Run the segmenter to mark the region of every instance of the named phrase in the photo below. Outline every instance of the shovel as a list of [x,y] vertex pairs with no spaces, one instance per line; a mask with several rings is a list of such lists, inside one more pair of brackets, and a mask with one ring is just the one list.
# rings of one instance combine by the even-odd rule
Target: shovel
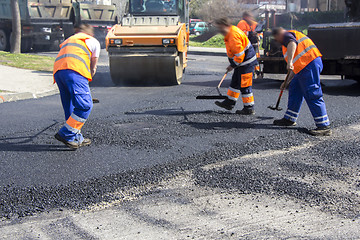
[[227,97],[228,96],[223,96],[220,91],[220,88],[227,75],[230,72],[228,71],[227,71],[221,80],[216,88],[216,89],[218,93],[218,95],[208,96],[197,96],[196,99],[201,100],[207,100],[222,99],[226,99]]
[[280,111],[284,110],[280,107],[279,108],[280,103],[284,90],[281,90],[281,91],[278,98],[277,102],[275,106],[268,106],[269,109],[276,111]]
[[[279,107],[281,100],[284,90],[281,90],[281,91],[278,98],[277,102],[275,106],[268,106],[269,109],[276,111],[280,111],[284,110],[280,107]],[[289,71],[287,74],[285,81],[288,84],[290,81],[291,76],[292,78],[292,71]]]

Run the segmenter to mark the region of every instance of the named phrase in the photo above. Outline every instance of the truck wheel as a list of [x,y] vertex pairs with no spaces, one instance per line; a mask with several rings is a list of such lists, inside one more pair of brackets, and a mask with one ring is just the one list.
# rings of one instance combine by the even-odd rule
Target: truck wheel
[[9,38],[5,31],[1,29],[0,30],[0,51],[8,51],[10,49],[10,45]]

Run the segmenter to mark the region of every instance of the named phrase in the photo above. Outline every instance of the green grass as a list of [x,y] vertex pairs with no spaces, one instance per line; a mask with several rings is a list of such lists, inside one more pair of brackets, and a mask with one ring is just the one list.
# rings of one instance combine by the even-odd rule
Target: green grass
[[53,68],[54,60],[56,60],[52,57],[36,55],[24,54],[13,54],[6,52],[0,51],[0,64],[3,65],[19,68],[26,69],[41,71],[45,71],[52,72]]
[[190,37],[190,46],[197,47],[201,47],[218,48],[225,48],[224,38],[222,35],[218,34],[208,40],[204,42],[198,42],[193,40],[194,38],[195,37]]

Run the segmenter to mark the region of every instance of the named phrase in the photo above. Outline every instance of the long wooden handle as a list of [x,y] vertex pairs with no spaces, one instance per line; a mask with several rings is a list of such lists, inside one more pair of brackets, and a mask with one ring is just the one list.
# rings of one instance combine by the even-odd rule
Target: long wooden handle
[[217,87],[219,89],[221,86],[226,77],[229,72],[230,71],[227,71],[219,83]]
[[280,103],[284,90],[281,90],[280,94],[279,95],[277,103],[276,102],[276,107],[274,108],[278,109],[278,108],[280,104]]
[[285,81],[285,88],[287,88],[287,87],[290,83],[292,80],[294,76],[294,72],[291,70],[289,70],[287,74],[284,83]]

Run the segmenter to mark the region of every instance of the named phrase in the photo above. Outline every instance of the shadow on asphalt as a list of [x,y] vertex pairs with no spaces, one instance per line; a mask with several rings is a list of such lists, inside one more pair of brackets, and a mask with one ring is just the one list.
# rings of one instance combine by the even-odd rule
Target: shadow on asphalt
[[[360,96],[360,83],[353,80],[344,80],[330,79],[326,79],[321,81],[324,94],[332,95],[337,96]],[[253,85],[253,89],[256,90],[279,89],[281,84],[281,80],[275,79],[270,79],[266,78],[264,79],[258,79],[254,80]],[[214,90],[219,83],[220,77],[219,80],[215,80],[192,82],[184,82],[183,85],[184,85],[210,87],[214,86]],[[227,79],[222,83],[222,88],[226,88],[229,86],[231,79]],[[210,77],[208,78],[214,79],[214,77]]]
[[299,133],[303,133],[308,134],[308,129],[304,128],[296,127],[291,127],[289,128],[276,126],[270,123],[257,123],[264,120],[272,119],[274,118],[267,118],[265,119],[261,119],[250,122],[238,122],[240,121],[232,122],[209,122],[205,123],[201,122],[185,122],[181,124],[189,125],[197,129],[204,130],[220,130],[241,129],[257,129],[270,130],[268,129],[284,130],[288,131],[289,130],[298,131]]
[[143,115],[166,116],[184,116],[185,121],[180,124],[188,125],[197,129],[204,130],[218,130],[241,129],[267,129],[290,130],[295,130],[301,133],[308,133],[308,129],[304,128],[293,127],[289,128],[276,126],[270,123],[258,123],[260,122],[274,119],[273,117],[251,116],[248,117],[244,116],[249,121],[245,122],[237,121],[229,121],[207,122],[199,122],[189,121],[188,116],[193,115],[198,115],[205,114],[212,115],[210,114],[225,115],[237,115],[231,112],[213,111],[209,110],[205,111],[186,111],[182,108],[178,109],[164,109],[152,110],[140,112],[126,112],[123,114],[130,115]]
[[0,151],[19,152],[45,152],[64,151],[71,151],[71,149],[70,149],[65,146],[56,145],[36,144],[28,144],[10,143],[0,143]]
[[241,129],[277,129],[279,128],[275,127],[271,124],[260,123],[244,122],[212,122],[208,123],[196,122],[184,122],[183,124],[189,125],[197,129],[206,130],[220,130]]
[[14,137],[0,138],[0,151],[19,152],[38,152],[59,151],[69,151],[70,149],[63,145],[38,144],[34,143],[34,140],[41,135],[46,131],[54,126],[59,123],[56,120],[54,123],[43,129],[37,133],[33,135],[29,136],[20,136]]
[[[254,80],[253,87],[253,89],[279,89],[281,82],[280,80],[268,79],[261,79],[257,80]],[[185,82],[181,83],[184,85],[197,86],[209,87],[213,86],[214,88],[215,89],[221,79],[221,77],[217,80],[201,81],[197,82],[191,81],[193,82]],[[223,88],[227,88],[230,84],[231,80],[229,79],[227,79],[223,82],[222,87]],[[215,77],[211,77],[212,80]]]
[[[190,115],[201,114],[205,114],[220,113],[218,112],[209,110],[203,111],[186,111],[182,108],[178,109],[164,109],[152,110],[140,112],[126,112],[123,114],[130,115],[145,115],[164,116],[175,116]],[[224,113],[226,112],[220,114],[228,114],[230,115],[232,113]]]
[[[184,116],[193,115],[212,114],[220,115],[237,116],[242,116],[236,114],[232,112],[224,111],[215,111],[211,110],[199,111],[186,111],[182,108],[171,108],[169,109],[163,109],[151,110],[140,112],[132,111],[134,112],[126,112],[123,114],[130,115],[144,115],[165,116]],[[258,119],[265,120],[273,119],[273,117],[268,117],[250,116],[250,117]]]

